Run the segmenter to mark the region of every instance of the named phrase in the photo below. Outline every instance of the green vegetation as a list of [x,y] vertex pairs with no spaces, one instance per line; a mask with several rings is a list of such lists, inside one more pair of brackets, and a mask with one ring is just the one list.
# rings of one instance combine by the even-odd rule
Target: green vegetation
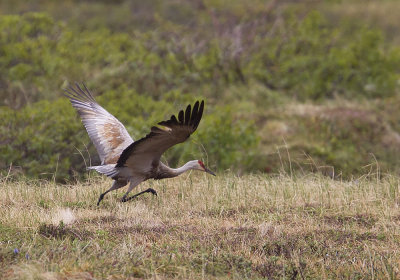
[[399,150],[399,91],[400,49],[388,19],[396,18],[393,13],[400,6],[394,1],[386,1],[378,6],[373,0],[367,3],[331,1],[303,4],[290,1],[254,1],[250,4],[245,1],[212,0],[208,1],[111,1],[65,1],[61,3],[45,0],[36,5],[25,1],[0,2],[0,173],[6,174],[22,173],[30,177],[49,178],[64,182],[85,175],[85,166],[98,163],[98,158],[78,117],[61,93],[72,81],[86,82],[101,105],[122,121],[135,139],[144,136],[152,125],[198,99],[206,99],[205,117],[191,142],[176,147],[166,154],[164,159],[173,166],[194,158],[204,158],[211,167],[220,171],[229,169],[238,173],[257,171],[277,173],[283,171],[297,172],[322,171],[325,175],[349,177],[365,173],[372,164],[383,172],[398,172],[400,168],[397,157]]
[[118,202],[124,191],[116,191],[106,197],[101,207],[96,207],[97,196],[111,185],[111,180],[99,176],[73,185],[61,185],[47,181],[25,181],[11,182],[4,178],[0,183],[0,274],[3,279],[203,279],[398,279],[400,275],[400,234],[398,206],[400,186],[399,178],[387,177],[381,180],[376,174],[350,181],[333,180],[322,175],[311,175],[305,177],[246,175],[238,177],[229,172],[213,177],[194,172],[189,176],[161,181],[148,181],[141,188],[153,187],[159,192],[158,197],[148,195],[127,203]]

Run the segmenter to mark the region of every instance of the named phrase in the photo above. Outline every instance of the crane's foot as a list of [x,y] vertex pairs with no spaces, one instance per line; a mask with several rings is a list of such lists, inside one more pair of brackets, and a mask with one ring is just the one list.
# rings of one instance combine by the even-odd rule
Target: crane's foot
[[102,193],[99,198],[97,204],[98,207],[100,203],[103,199],[105,195],[105,193]]
[[125,195],[122,197],[121,202],[126,202],[140,195],[148,192],[153,194],[153,195],[157,196],[157,192],[153,189],[151,188],[149,188],[141,192],[130,197],[126,197]]
[[145,191],[149,192],[154,195],[157,196],[157,193],[154,189],[150,188]]

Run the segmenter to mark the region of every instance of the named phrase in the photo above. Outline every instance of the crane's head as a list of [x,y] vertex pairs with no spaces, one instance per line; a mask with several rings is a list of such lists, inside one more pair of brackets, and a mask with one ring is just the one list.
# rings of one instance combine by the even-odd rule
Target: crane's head
[[199,161],[198,159],[197,164],[195,169],[203,171],[208,173],[214,176],[216,176],[215,173],[210,170],[206,167],[205,167],[204,163],[200,160]]

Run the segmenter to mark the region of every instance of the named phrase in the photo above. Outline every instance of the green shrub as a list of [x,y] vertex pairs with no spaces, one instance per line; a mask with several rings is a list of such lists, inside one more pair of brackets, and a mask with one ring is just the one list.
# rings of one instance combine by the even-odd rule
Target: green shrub
[[[129,33],[114,32],[106,28],[81,31],[56,21],[46,14],[34,13],[0,16],[0,81],[4,86],[0,94],[0,105],[17,108],[42,99],[53,100],[62,86],[66,86],[66,81],[87,80],[101,93],[123,85],[158,100],[166,93],[174,90],[224,100],[232,99],[227,89],[233,86],[251,85],[255,81],[274,91],[303,100],[340,96],[351,98],[392,96],[397,90],[397,74],[400,64],[400,51],[395,48],[387,48],[379,31],[360,28],[354,30],[350,39],[346,31],[351,28],[343,24],[339,27],[333,26],[319,13],[313,12],[301,20],[290,14],[283,17],[284,29],[268,34],[264,30],[272,27],[268,23],[253,30],[241,30],[238,25],[236,31],[221,24],[222,37],[203,30],[198,26],[193,26],[194,30],[180,26],[165,19],[160,19],[161,28],[152,31]],[[228,15],[223,14],[221,20],[232,20]],[[193,35],[195,29],[203,37],[197,38]],[[205,23],[210,24],[211,18],[204,18]]]
[[378,30],[369,30],[362,28],[355,31],[352,38],[345,37],[342,30],[346,30],[345,26],[338,28],[330,26],[326,20],[318,13],[314,12],[301,21],[289,18],[287,22],[289,30],[284,34],[279,33],[272,38],[266,37],[258,43],[264,47],[259,52],[254,54],[245,71],[247,75],[254,73],[254,77],[272,89],[284,91],[291,96],[299,98],[303,100],[312,99],[332,98],[336,96],[343,96],[348,98],[373,97],[381,97],[394,95],[397,87],[397,71],[400,65],[400,54],[398,49],[385,50],[382,36]]
[[54,63],[58,60],[53,60],[53,54],[55,51],[57,37],[62,29],[60,24],[54,22],[52,18],[44,14],[32,13],[28,13],[21,16],[14,15],[0,16],[0,83],[6,86],[4,91],[0,91],[0,105],[6,105],[13,108],[18,108],[23,106],[28,102],[35,101],[44,97],[43,94],[44,89],[53,84],[52,79],[53,75],[57,74]]
[[80,123],[76,120],[73,110],[66,100],[58,100],[54,102],[42,101],[17,111],[9,109],[1,110],[0,115],[2,122],[0,129],[0,155],[0,163],[3,170],[6,170],[10,165],[21,168],[24,174],[31,177],[63,179],[74,176],[74,170],[82,170],[85,166],[84,161],[79,153],[78,149],[83,149],[83,143],[87,142],[87,136],[82,132]]

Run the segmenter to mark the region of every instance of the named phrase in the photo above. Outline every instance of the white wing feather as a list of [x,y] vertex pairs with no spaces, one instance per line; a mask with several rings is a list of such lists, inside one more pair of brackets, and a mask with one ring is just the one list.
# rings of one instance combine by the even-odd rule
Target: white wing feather
[[79,114],[91,140],[94,144],[101,159],[101,164],[115,164],[125,148],[134,142],[121,122],[97,103],[90,92],[84,84],[84,90],[76,83],[76,89],[72,87],[67,90],[65,95],[70,99],[72,106],[76,109]]

